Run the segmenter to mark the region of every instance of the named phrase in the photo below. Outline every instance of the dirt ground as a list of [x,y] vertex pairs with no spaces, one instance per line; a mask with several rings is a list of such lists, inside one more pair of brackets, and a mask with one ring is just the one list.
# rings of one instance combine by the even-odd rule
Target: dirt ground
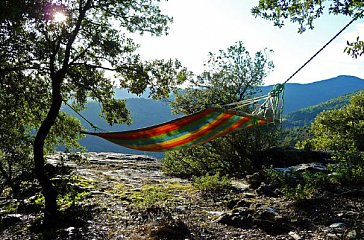
[[[0,199],[1,234],[0,239],[151,239],[292,239],[364,239],[364,189],[346,189],[346,191],[330,191],[323,193],[320,197],[296,202],[287,200],[282,196],[269,196],[258,193],[243,180],[233,180],[233,188],[222,193],[208,194],[196,190],[188,179],[183,179],[167,176],[161,171],[161,161],[142,156],[128,155],[112,153],[88,153],[83,161],[68,162],[64,165],[72,169],[71,177],[74,183],[67,186],[77,193],[78,199],[74,198],[64,211],[64,220],[55,228],[46,228],[42,226],[40,208],[34,197],[18,200],[10,199],[4,196]],[[48,158],[51,165],[60,164],[60,154]]]

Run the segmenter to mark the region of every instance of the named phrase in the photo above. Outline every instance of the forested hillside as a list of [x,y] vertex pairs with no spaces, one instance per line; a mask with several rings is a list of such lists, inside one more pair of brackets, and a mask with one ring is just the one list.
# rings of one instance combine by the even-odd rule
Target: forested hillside
[[[286,114],[294,112],[300,109],[315,105],[327,101],[336,97],[344,95],[364,88],[364,80],[353,76],[342,75],[342,76],[335,77],[329,79],[306,84],[288,83],[285,87],[285,92],[284,113]],[[263,93],[268,93],[272,88],[272,86],[263,87]]]
[[289,114],[284,117],[284,123],[283,121],[284,126],[289,128],[294,127],[300,127],[304,126],[309,125],[313,122],[316,116],[321,112],[326,110],[337,109],[341,108],[349,103],[350,97],[351,97],[356,94],[363,92],[363,90],[359,90],[352,93],[343,95],[316,105],[301,109],[295,112]]

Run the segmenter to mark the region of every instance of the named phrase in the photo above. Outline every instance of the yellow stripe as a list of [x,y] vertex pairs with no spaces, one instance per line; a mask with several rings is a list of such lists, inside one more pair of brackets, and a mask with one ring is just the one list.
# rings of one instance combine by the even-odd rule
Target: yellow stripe
[[210,126],[211,125],[218,121],[222,118],[224,117],[225,113],[221,113],[221,114],[217,116],[214,120],[206,124],[194,132],[188,133],[177,138],[166,141],[161,143],[145,145],[138,147],[139,146],[127,145],[124,146],[136,149],[142,149],[149,148],[157,146],[162,146],[167,145],[174,142],[178,141],[183,140],[199,132],[204,130]]

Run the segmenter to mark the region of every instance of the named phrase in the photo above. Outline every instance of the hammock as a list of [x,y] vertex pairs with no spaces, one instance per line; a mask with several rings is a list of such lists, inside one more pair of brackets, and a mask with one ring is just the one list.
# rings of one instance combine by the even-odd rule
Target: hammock
[[[176,150],[208,142],[231,132],[244,128],[248,128],[274,121],[278,112],[279,100],[279,94],[284,89],[274,90],[268,95],[225,105],[223,106],[231,109],[226,109],[219,107],[210,107],[199,112],[157,125],[149,127],[129,131],[102,133],[98,133],[82,132],[87,134],[97,136],[119,145],[129,148],[142,151],[151,151],[155,152]],[[261,104],[259,104],[255,110],[250,114],[245,113],[238,110],[240,108],[252,104],[257,103],[262,100],[266,100]]]
[[134,130],[121,132],[101,133],[88,133],[105,139],[119,145],[136,150],[147,151],[165,151],[176,150],[194,145],[202,144],[227,134],[238,129],[251,127],[255,125],[260,125],[266,123],[268,120],[258,119],[254,116],[242,116],[238,115],[238,112],[214,108],[208,108],[203,111],[161,124],[145,128]]

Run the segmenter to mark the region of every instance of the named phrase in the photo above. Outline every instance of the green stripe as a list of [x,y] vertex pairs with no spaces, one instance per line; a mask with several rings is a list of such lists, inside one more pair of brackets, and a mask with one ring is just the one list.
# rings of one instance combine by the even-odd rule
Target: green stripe
[[119,139],[116,138],[114,139],[109,138],[108,140],[123,145],[136,146],[151,145],[149,144],[161,143],[166,141],[175,139],[176,138],[199,129],[200,128],[208,124],[212,121],[216,119],[221,113],[222,112],[212,112],[203,118],[182,127],[178,129],[171,131],[167,133],[148,138],[130,139],[131,140]]
[[[239,116],[234,116],[219,126],[214,129],[213,130],[213,131],[209,133],[204,135],[199,138],[184,144],[177,146],[173,148],[167,149],[170,150],[175,150],[179,149],[193,145],[196,145],[205,141],[213,136],[215,136],[219,133],[230,127],[232,125],[241,119],[241,117]],[[250,122],[249,120],[247,123]]]

